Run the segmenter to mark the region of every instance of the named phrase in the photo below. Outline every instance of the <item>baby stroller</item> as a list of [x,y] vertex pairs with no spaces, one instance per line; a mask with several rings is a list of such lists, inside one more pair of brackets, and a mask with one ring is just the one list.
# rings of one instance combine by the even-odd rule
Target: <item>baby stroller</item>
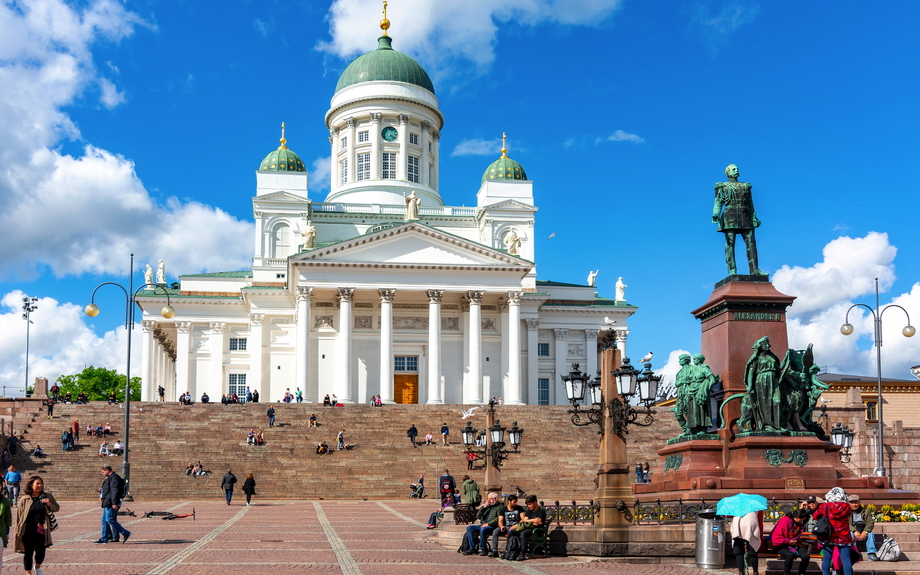
[[411,490],[409,498],[418,498],[420,499],[424,497],[424,486],[413,483],[410,486]]

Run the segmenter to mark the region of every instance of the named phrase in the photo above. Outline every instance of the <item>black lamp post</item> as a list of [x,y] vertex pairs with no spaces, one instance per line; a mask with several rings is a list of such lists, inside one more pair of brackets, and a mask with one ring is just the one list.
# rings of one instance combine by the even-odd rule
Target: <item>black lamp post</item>
[[847,425],[842,426],[839,422],[830,430],[831,439],[833,444],[841,447],[840,456],[842,462],[847,463],[851,462],[851,450],[853,443],[855,432],[851,431]]
[[38,299],[37,297],[29,297],[27,296],[22,298],[23,304],[22,308],[23,312],[22,317],[27,323],[26,353],[25,356],[25,385],[23,393],[24,398],[28,394],[29,380],[29,355],[30,333],[30,325],[33,323],[30,318],[31,313],[38,309],[37,303]]
[[[496,491],[501,489],[500,467],[512,452],[506,449],[505,432],[508,431],[508,442],[516,453],[521,443],[524,430],[518,426],[517,421],[513,422],[510,430],[500,425],[500,421],[495,418],[495,402],[490,400],[487,418],[487,429],[480,431],[473,427],[472,422],[468,421],[466,425],[461,431],[462,441],[467,450],[486,462],[485,486],[487,491]],[[483,433],[487,438],[486,444],[481,449],[477,449],[477,438]]]
[[[175,314],[175,310],[171,307],[168,291],[162,286],[155,284],[144,284],[135,289],[133,287],[133,253],[131,259],[129,278],[129,285],[127,289],[115,282],[105,282],[97,286],[93,291],[90,304],[85,307],[85,314],[90,317],[95,317],[101,312],[94,302],[95,295],[98,289],[106,285],[113,285],[119,288],[126,294],[126,311],[125,326],[127,330],[127,346],[124,412],[124,443],[122,467],[122,476],[126,484],[126,490],[130,489],[129,476],[130,471],[129,458],[130,406],[131,360],[131,345],[132,335],[135,319],[136,296],[138,292],[149,286],[153,286],[155,291],[161,288],[167,297],[167,305],[161,309],[161,315],[165,318],[172,318]],[[134,501],[128,492],[125,496],[125,501]]]
[[900,308],[907,317],[907,324],[902,330],[902,334],[906,337],[912,337],[916,332],[916,328],[910,324],[909,314],[904,308],[896,304],[890,304],[879,310],[879,295],[878,278],[875,278],[875,307],[873,308],[866,304],[858,303],[851,306],[847,312],[845,322],[840,328],[840,332],[846,336],[851,335],[854,331],[854,326],[849,323],[848,318],[850,311],[856,307],[863,307],[869,310],[873,317],[877,370],[877,442],[878,450],[877,454],[878,462],[875,471],[878,476],[886,476],[884,458],[883,435],[883,408],[881,362],[882,330],[882,316],[889,308]]

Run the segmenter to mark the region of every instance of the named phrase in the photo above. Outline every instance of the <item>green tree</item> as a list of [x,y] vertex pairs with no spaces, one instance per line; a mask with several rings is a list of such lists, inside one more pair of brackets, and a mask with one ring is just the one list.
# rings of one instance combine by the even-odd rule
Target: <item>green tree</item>
[[[56,381],[60,388],[60,395],[70,392],[74,400],[80,392],[84,392],[90,401],[104,401],[108,399],[110,393],[114,390],[119,401],[124,400],[125,380],[125,375],[119,374],[113,368],[112,370],[100,367],[88,366],[80,373],[72,375],[61,375]],[[131,377],[131,401],[139,401],[141,396],[141,377]]]

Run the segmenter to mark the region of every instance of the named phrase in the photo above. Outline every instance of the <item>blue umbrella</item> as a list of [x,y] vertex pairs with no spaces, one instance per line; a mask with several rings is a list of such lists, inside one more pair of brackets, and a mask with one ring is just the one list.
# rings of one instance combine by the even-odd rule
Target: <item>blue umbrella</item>
[[764,496],[754,494],[738,493],[739,494],[724,498],[718,502],[716,511],[718,515],[724,515],[740,517],[752,512],[762,511],[768,508],[767,501]]

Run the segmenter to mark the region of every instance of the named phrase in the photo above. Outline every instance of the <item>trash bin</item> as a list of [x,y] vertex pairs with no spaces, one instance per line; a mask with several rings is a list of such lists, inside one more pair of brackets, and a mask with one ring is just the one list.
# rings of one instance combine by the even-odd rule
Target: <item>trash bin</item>
[[704,509],[697,514],[696,527],[696,563],[698,568],[705,569],[721,569],[725,566],[726,554],[726,541],[728,537],[726,531],[726,521],[724,517],[716,514],[715,509]]

